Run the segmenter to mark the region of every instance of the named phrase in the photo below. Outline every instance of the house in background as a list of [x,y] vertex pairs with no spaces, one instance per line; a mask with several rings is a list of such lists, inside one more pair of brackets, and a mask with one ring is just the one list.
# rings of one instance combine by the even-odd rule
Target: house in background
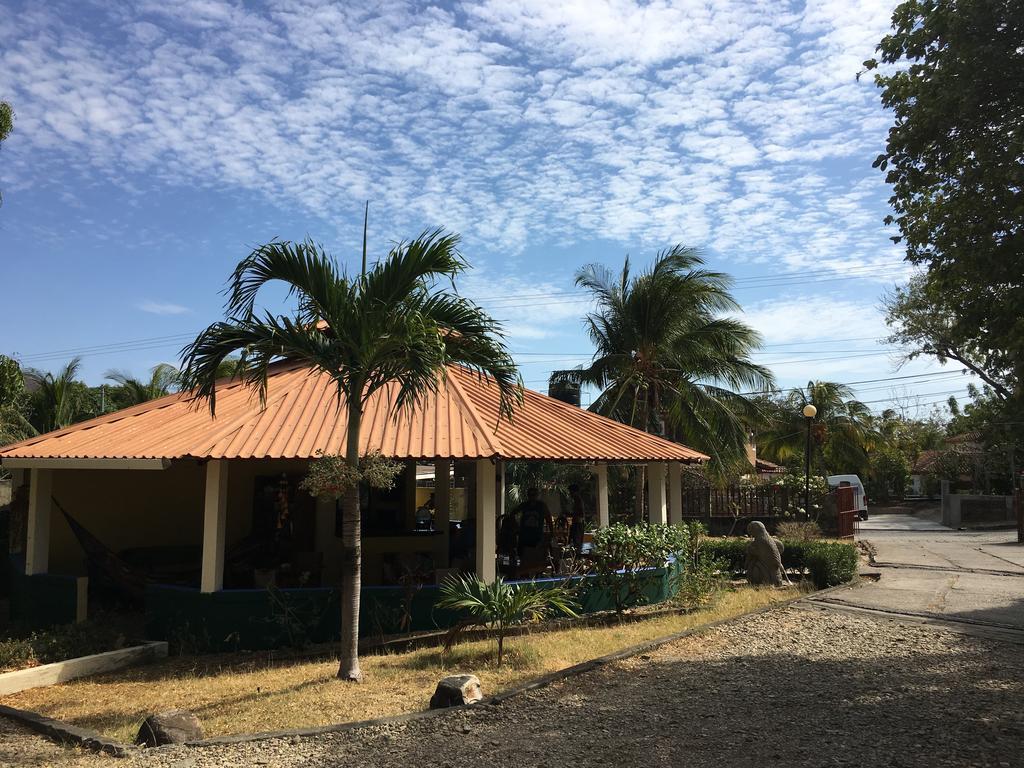
[[[334,500],[315,499],[298,488],[311,458],[343,451],[348,414],[328,376],[284,361],[271,368],[264,407],[243,383],[226,380],[217,389],[217,416],[185,394],[170,395],[0,449],[0,463],[14,475],[16,486],[28,485],[27,538],[19,577],[12,586],[12,610],[27,620],[65,620],[87,613],[86,598],[90,586],[136,588],[154,637],[181,627],[201,628],[217,644],[258,617],[273,622],[268,586],[306,601],[308,616],[320,615],[320,635],[329,630],[341,567],[340,513]],[[552,461],[591,465],[595,474],[596,523],[608,524],[607,466],[614,463],[647,464],[649,513],[653,521],[682,520],[681,467],[708,459],[699,452],[528,390],[511,423],[498,418],[498,390],[490,379],[453,366],[436,392],[392,419],[393,389],[383,389],[368,402],[363,419],[361,454],[377,451],[406,465],[394,491],[364,490],[362,528],[365,631],[389,611],[411,610],[409,573],[416,573],[417,622],[403,615],[404,629],[437,626],[432,604],[436,592],[421,585],[436,582],[451,569],[470,570],[489,582],[496,577],[496,528],[504,502],[504,466],[507,461]],[[415,512],[433,492],[435,513],[427,526]],[[271,641],[257,638],[242,643],[257,647]]]
[[956,485],[971,486],[982,468],[985,450],[977,431],[946,437],[944,446],[940,449],[921,451],[911,468],[910,483],[910,492],[913,497],[932,497],[939,495],[939,478],[948,479]]
[[785,474],[785,467],[763,459],[758,457],[756,443],[754,434],[750,432],[745,448],[747,460],[754,470],[752,474],[756,476],[758,480],[765,481],[770,481],[780,475]]

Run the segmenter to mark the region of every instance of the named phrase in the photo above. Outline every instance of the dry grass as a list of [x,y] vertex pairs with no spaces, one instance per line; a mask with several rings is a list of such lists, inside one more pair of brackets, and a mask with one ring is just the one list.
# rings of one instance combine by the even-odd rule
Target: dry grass
[[725,618],[736,616],[795,596],[797,590],[759,590],[745,587],[725,592],[713,606],[693,614],[661,616],[615,625],[534,633],[506,640],[506,660],[499,670],[494,664],[494,641],[486,640],[458,644],[447,658],[434,648],[363,657],[364,684],[355,686],[335,680],[336,663],[333,659],[274,661],[265,654],[231,654],[197,657],[178,657],[159,664],[25,692],[4,698],[3,704],[36,711],[130,743],[146,713],[174,708],[190,709],[199,716],[207,736],[316,726],[424,710],[438,680],[446,674],[470,672],[480,675],[486,694],[496,693],[531,678],[652,639]]

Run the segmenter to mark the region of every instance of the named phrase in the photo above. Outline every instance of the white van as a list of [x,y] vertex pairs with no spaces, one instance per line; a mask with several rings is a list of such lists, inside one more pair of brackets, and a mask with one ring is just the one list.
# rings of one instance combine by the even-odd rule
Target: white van
[[863,484],[858,476],[854,474],[831,475],[826,478],[831,490],[843,486],[851,486],[854,490],[854,509],[858,514],[859,519],[867,521],[868,517],[868,501]]

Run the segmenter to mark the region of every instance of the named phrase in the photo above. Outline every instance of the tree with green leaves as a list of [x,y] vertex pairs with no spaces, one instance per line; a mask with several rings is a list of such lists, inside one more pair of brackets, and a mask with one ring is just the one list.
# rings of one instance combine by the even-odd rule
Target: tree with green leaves
[[40,432],[47,432],[67,427],[93,414],[88,389],[77,377],[81,366],[81,358],[75,357],[66,364],[56,373],[29,369],[27,375],[35,387],[31,397],[33,426]]
[[[761,342],[760,334],[728,314],[740,308],[729,292],[730,278],[723,273],[705,269],[703,257],[694,249],[677,245],[659,253],[647,269],[634,275],[628,256],[618,273],[598,264],[587,265],[577,273],[576,284],[590,292],[598,307],[585,318],[585,328],[596,349],[588,367],[560,373],[560,377],[601,390],[590,409],[642,430],[664,435],[712,455],[719,465],[727,466],[743,457],[749,426],[758,414],[753,400],[737,392],[747,389],[768,389],[774,385],[771,372],[750,358]],[[643,509],[642,473],[637,484],[638,508]]]
[[[14,112],[12,107],[9,102],[4,101],[0,101],[0,145],[7,138],[13,129],[14,121]],[[0,195],[0,201],[2,201],[2,195]]]
[[882,104],[895,115],[884,152],[875,161],[893,190],[889,201],[894,211],[885,221],[900,228],[895,240],[906,245],[907,259],[927,270],[887,301],[895,341],[916,345],[919,352],[963,363],[983,379],[1002,400],[1016,400],[1016,412],[1022,412],[1020,383],[1024,374],[1024,107],[1024,3],[1020,0],[907,0],[894,9],[891,32],[880,41],[877,58],[865,62],[881,91]]
[[169,394],[174,391],[177,386],[180,376],[179,372],[175,366],[167,363],[162,363],[152,367],[148,381],[142,381],[123,371],[111,370],[105,374],[105,378],[115,383],[121,390],[121,399],[124,403],[123,407],[143,403]]
[[944,364],[951,361],[960,364],[987,384],[1001,400],[1011,399],[1017,386],[1014,374],[1004,350],[995,348],[982,339],[983,329],[975,329],[965,335],[953,297],[925,272],[912,277],[906,286],[894,288],[883,297],[887,325],[893,330],[886,342],[910,350],[904,355],[907,362],[923,355],[932,357]]
[[878,439],[869,407],[854,398],[852,390],[845,385],[832,382],[810,381],[806,388],[795,388],[782,398],[765,407],[768,419],[757,434],[758,455],[779,463],[793,466],[801,463],[806,451],[807,420],[802,412],[805,405],[813,404],[818,412],[811,423],[811,465],[824,474],[855,473],[865,472],[868,462],[868,451]]
[[[449,365],[461,365],[489,377],[500,394],[500,416],[510,418],[523,395],[516,365],[505,347],[500,325],[477,305],[454,292],[454,281],[468,266],[458,250],[459,236],[435,230],[394,246],[385,257],[368,268],[364,226],[362,271],[350,276],[322,247],[309,240],[297,243],[276,241],[259,247],[238,264],[229,282],[225,320],[208,326],[182,353],[182,387],[216,409],[217,377],[223,361],[241,352],[236,375],[265,401],[270,365],[283,359],[299,362],[331,378],[336,390],[338,408],[347,407],[346,461],[358,477],[363,413],[369,398],[386,386],[393,387],[393,415],[440,388]],[[360,489],[353,483],[343,499],[342,631],[339,678],[355,681],[361,679],[358,655],[358,627],[361,578]],[[282,283],[297,306],[289,315],[256,309],[258,293],[268,283]]]
[[38,433],[29,421],[31,411],[31,397],[25,386],[25,376],[17,360],[0,354],[0,445],[5,445],[31,437]]

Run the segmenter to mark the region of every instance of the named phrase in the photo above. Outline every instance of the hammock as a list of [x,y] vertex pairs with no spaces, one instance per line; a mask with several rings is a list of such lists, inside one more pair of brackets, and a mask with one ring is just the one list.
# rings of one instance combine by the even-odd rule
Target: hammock
[[[131,550],[126,550],[120,555],[114,552],[67,512],[56,499],[51,497],[54,504],[63,515],[86,555],[91,579],[135,603],[142,604],[146,585],[153,583],[196,587],[199,581],[200,557],[185,559],[179,562],[166,562],[155,566],[151,560],[145,568],[128,561],[127,556],[131,554]],[[266,543],[255,537],[247,537],[236,542],[225,551],[224,566],[225,570],[245,564],[264,549]]]
[[150,580],[149,574],[142,570],[127,564],[67,512],[54,497],[53,502],[63,515],[86,555],[89,566],[90,578],[111,588],[134,603],[141,603],[144,596],[146,583]]

